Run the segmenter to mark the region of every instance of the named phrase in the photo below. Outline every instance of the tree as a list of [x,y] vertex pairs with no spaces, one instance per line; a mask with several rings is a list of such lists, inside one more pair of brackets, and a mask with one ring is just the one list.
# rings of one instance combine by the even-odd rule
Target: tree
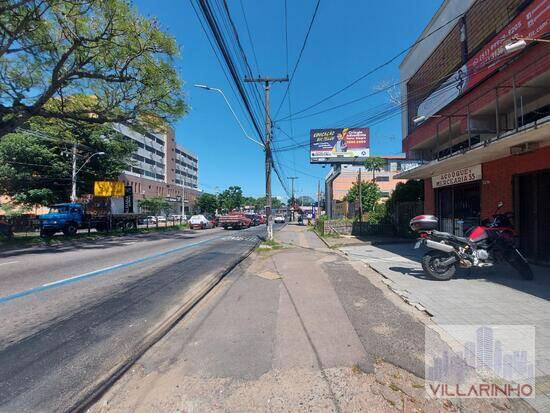
[[309,196],[299,196],[296,201],[298,205],[302,206],[311,206],[315,202],[313,198]]
[[240,208],[243,204],[244,196],[243,198],[242,189],[238,186],[232,186],[220,193],[219,196],[219,205],[223,210],[229,211]]
[[[377,185],[373,182],[361,182],[361,195],[363,211],[373,211],[375,206],[380,198],[380,191]],[[351,202],[355,202],[356,199],[358,199],[358,184],[356,181],[345,196],[345,200]]]
[[421,180],[410,180],[404,183],[398,183],[395,188],[387,202],[387,208],[389,212],[395,212],[395,205],[401,202],[405,202],[424,201],[424,182]]
[[202,193],[197,199],[195,204],[198,211],[202,213],[215,213],[218,208],[218,199],[215,195],[207,193]]
[[[173,62],[179,51],[176,41],[161,30],[157,22],[138,15],[128,2],[121,0],[3,0],[0,4],[0,139],[37,115],[45,118],[68,119],[89,123],[125,122],[158,126],[165,121],[175,120],[186,112],[181,82]],[[86,98],[85,102],[73,103],[75,97]]]
[[127,140],[120,134],[106,125],[83,124],[39,117],[34,117],[27,124],[28,130],[6,135],[0,142],[0,194],[10,196],[16,204],[30,206],[51,204],[68,200],[71,187],[72,156],[71,152],[74,141],[78,143],[78,167],[82,164],[87,157],[96,152],[104,152],[104,156],[92,158],[82,169],[78,175],[77,185],[78,193],[92,193],[94,180],[118,179],[120,173],[130,167],[132,154],[136,148],[135,144]]
[[[163,213],[167,213],[170,209],[170,204],[165,198],[161,197],[152,197],[137,201],[142,211],[146,212],[153,216],[157,216]],[[156,222],[158,228],[158,219]]]
[[378,157],[369,157],[364,161],[364,166],[367,170],[372,172],[372,180],[374,183],[375,179],[375,172],[382,170],[385,166],[387,162],[384,158]]

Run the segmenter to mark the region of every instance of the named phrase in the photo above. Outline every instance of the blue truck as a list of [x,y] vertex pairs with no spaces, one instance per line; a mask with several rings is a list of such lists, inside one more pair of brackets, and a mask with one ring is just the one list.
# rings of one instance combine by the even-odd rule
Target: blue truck
[[113,229],[122,230],[129,230],[137,228],[139,220],[143,218],[143,215],[138,213],[131,213],[117,212],[114,203],[109,199],[100,201],[91,201],[86,204],[80,203],[61,203],[50,206],[49,213],[45,214],[39,216],[40,228],[40,236],[44,238],[52,238],[56,233],[61,232],[67,236],[71,236],[76,235],[78,229],[95,229],[98,231],[104,231]]

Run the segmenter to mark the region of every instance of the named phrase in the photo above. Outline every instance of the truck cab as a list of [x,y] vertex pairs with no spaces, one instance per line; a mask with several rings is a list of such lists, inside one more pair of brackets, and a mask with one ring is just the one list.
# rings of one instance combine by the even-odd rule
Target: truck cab
[[76,235],[78,228],[82,226],[85,220],[85,213],[84,206],[79,203],[62,203],[60,204],[52,205],[48,213],[39,216],[40,224],[40,236],[47,238],[52,237],[57,232],[62,231],[67,236]]

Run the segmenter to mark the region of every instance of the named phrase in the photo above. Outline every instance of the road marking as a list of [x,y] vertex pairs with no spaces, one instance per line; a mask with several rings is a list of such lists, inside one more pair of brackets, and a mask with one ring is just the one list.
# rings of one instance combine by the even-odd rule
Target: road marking
[[189,244],[160,253],[145,257],[129,262],[115,265],[83,274],[73,276],[52,282],[17,293],[9,295],[4,297],[0,297],[0,304],[1,304],[30,295],[80,281],[92,277],[106,274],[115,270],[128,267],[172,254],[202,244],[224,238],[219,236]]
[[20,261],[9,261],[11,262],[0,263],[0,267],[2,265],[7,265],[17,263]]

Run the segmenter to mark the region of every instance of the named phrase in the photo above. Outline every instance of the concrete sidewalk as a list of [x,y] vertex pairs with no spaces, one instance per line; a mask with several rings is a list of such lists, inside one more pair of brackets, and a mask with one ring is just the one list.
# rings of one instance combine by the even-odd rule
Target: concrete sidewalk
[[456,277],[451,280],[444,282],[434,280],[425,275],[419,261],[425,250],[413,248],[413,243],[378,246],[366,245],[339,248],[352,259],[364,262],[384,277],[387,285],[404,299],[417,307],[426,309],[432,316],[432,320],[441,326],[459,324],[534,325],[536,329],[536,358],[537,398],[529,401],[538,411],[550,411],[550,269],[546,267],[533,266],[535,281],[525,281],[510,267],[504,265],[486,269],[476,269],[471,271],[459,270]]
[[426,411],[528,411],[522,403],[507,401],[489,402],[481,399],[443,400],[426,400],[422,376],[424,369],[424,324],[412,315],[411,310],[382,286],[368,280],[378,276],[361,263],[351,262],[331,251],[305,226],[289,225],[275,235],[287,246],[281,249],[257,252],[226,277],[216,289],[161,341],[147,352],[130,371],[90,410],[95,412],[142,411],[233,411],[244,412],[269,411],[398,412]]

